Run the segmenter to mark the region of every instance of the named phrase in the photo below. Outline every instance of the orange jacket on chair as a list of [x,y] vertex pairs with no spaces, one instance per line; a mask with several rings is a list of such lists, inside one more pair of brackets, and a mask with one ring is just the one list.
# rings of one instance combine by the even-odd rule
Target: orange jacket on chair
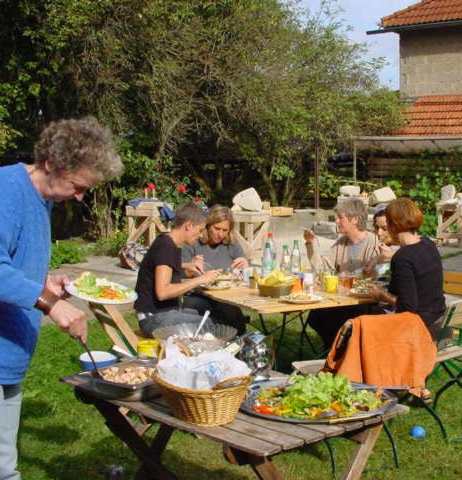
[[326,360],[325,370],[344,375],[354,382],[365,383],[385,387],[403,387],[418,396],[425,385],[426,377],[430,374],[435,364],[437,349],[428,330],[419,315],[407,312],[397,314],[369,315],[360,316],[352,320],[352,332],[344,353],[337,358],[337,346],[338,334]]

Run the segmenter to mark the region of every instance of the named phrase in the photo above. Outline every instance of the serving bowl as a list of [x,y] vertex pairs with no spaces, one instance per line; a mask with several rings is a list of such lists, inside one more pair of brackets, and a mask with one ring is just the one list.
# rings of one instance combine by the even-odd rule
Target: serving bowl
[[[114,355],[105,351],[91,351],[97,367],[98,369],[110,366],[116,363],[119,359]],[[93,364],[87,352],[80,354],[79,360],[82,370],[85,371],[93,370],[94,368]]]
[[[153,330],[152,334],[154,338],[165,340],[170,337],[174,336],[178,341],[190,354],[195,355],[207,351],[214,351],[225,347],[227,343],[234,339],[237,334],[237,329],[228,325],[216,324],[209,320],[205,324],[202,328],[198,339],[194,339],[194,334],[198,326],[197,322],[185,323],[163,327]],[[208,333],[212,334],[214,339],[205,339],[203,336]]]
[[290,282],[292,283],[288,283],[274,286],[270,286],[258,284],[259,295],[262,296],[278,298],[282,296],[286,296],[291,292],[294,282]]
[[[133,384],[112,382],[96,376],[94,371],[86,371],[78,374],[67,376],[61,379],[61,380],[87,392],[94,397],[109,400],[134,401],[145,401],[161,394],[158,386],[151,378],[142,383]],[[134,359],[117,363],[116,367],[155,367],[156,361],[145,361]],[[102,368],[101,373],[111,367],[107,366]]]

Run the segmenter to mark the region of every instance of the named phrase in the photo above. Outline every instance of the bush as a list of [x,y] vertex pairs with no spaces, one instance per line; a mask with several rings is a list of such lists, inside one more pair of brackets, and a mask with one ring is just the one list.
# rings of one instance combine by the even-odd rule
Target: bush
[[127,233],[123,231],[117,231],[108,237],[98,240],[94,246],[93,251],[96,255],[106,255],[116,257],[121,248],[124,246],[127,240]]
[[[437,222],[436,209],[435,204],[440,199],[442,187],[449,184],[453,184],[459,192],[462,186],[462,174],[455,168],[451,168],[445,165],[445,158],[437,159],[427,158],[425,153],[421,155],[421,173],[416,174],[409,171],[409,175],[403,181],[395,179],[387,181],[386,184],[392,188],[398,197],[403,196],[407,196],[416,202],[424,213],[424,223],[420,230],[423,235],[434,236],[436,232]],[[453,151],[449,151],[448,155],[455,156],[461,152]]]
[[52,244],[50,265],[50,269],[55,269],[64,264],[74,264],[86,261],[88,251],[86,246],[77,242],[74,240],[68,240],[60,241],[58,240]]

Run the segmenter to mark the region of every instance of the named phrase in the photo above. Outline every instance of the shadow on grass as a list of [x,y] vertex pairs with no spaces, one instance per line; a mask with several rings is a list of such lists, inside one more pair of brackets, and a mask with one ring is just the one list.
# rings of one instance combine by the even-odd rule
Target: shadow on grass
[[[139,463],[137,459],[126,446],[121,444],[118,440],[110,435],[96,442],[87,445],[85,452],[77,454],[63,454],[52,457],[46,461],[41,457],[31,455],[26,451],[21,452],[23,470],[32,465],[35,471],[40,470],[46,474],[46,478],[64,480],[97,480],[109,478],[108,472],[113,465],[122,466],[123,472],[121,479],[126,480],[133,478],[139,467]],[[180,478],[186,480],[198,480],[207,477],[207,480],[241,480],[248,479],[249,475],[242,469],[242,473],[233,471],[231,466],[226,467],[226,462],[223,457],[223,468],[219,467],[210,469],[209,465],[205,471],[203,464],[195,462],[191,459],[180,455],[171,449],[165,452],[163,456],[163,465],[170,470]],[[43,433],[38,438],[44,437],[47,433],[45,428]],[[247,473],[251,472],[250,467],[246,467]]]
[[[305,360],[309,360],[319,358],[319,353],[323,350],[322,341],[315,331],[308,326],[305,331],[309,336],[312,344],[315,350],[314,351],[304,338],[302,344],[300,341],[302,333],[300,320],[296,319],[288,324],[284,332],[283,339],[277,355],[275,369],[281,372],[290,373],[293,369],[291,365],[292,361]],[[277,344],[281,332],[280,327],[282,323],[282,315],[265,316],[265,324],[268,331],[273,332],[272,337]],[[262,331],[261,322],[257,316],[252,316],[251,328],[257,330]]]
[[47,426],[42,428],[29,425],[21,425],[21,433],[31,435],[40,441],[58,444],[62,444],[74,442],[81,438],[81,433],[74,429],[70,428],[66,425],[59,425]]

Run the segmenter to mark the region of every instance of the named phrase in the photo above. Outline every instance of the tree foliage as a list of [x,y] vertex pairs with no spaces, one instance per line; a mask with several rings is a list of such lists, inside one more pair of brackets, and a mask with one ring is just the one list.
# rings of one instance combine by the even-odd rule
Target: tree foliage
[[[3,0],[0,23],[0,120],[5,127],[23,133],[23,145],[30,144],[42,124],[56,118],[92,114],[110,125],[133,152],[125,157],[129,173],[122,180],[124,195],[142,187],[149,175],[141,171],[134,175],[130,163],[138,154],[151,158],[149,168],[169,176],[187,177],[208,196],[225,198],[243,186],[262,186],[275,204],[294,203],[307,191],[315,147],[319,148],[323,159],[348,144],[353,134],[380,134],[400,125],[399,99],[393,93],[378,86],[377,74],[382,62],[366,60],[364,47],[347,41],[342,27],[329,12],[332,2],[327,3],[322,17],[297,10],[297,4],[275,0]],[[114,206],[114,187],[109,187],[96,203],[103,203],[102,217]],[[239,165],[231,189],[227,184],[227,164]],[[2,145],[2,126],[0,122],[0,149]]]

